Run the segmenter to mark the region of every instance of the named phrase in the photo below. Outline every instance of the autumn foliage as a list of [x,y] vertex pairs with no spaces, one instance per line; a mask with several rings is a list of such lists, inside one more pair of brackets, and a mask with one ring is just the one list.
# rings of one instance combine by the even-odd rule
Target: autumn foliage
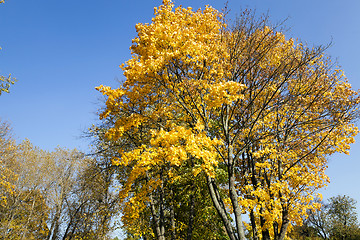
[[[195,11],[191,8],[176,7],[170,0],[163,0],[163,4],[154,9],[154,16],[149,24],[136,24],[137,35],[133,40],[130,59],[121,65],[125,79],[118,88],[100,86],[96,88],[105,98],[105,107],[98,113],[102,123],[90,129],[95,154],[90,157],[77,151],[58,148],[51,152],[39,149],[26,140],[18,145],[11,136],[9,125],[0,124],[0,239],[110,239],[109,233],[116,228],[115,218],[120,214],[126,239],[177,239],[280,240],[300,235],[302,221],[312,226],[324,218],[333,220],[324,233],[330,236],[345,236],[349,229],[358,230],[357,221],[352,212],[340,211],[344,204],[353,209],[354,202],[346,198],[331,198],[333,206],[319,215],[315,215],[321,207],[318,191],[330,181],[325,173],[328,157],[335,153],[347,153],[358,131],[354,124],[358,117],[359,92],[353,90],[343,72],[325,53],[326,47],[322,46],[310,48],[297,39],[287,38],[279,26],[270,25],[266,17],[258,17],[250,11],[243,11],[233,24],[228,22],[224,14],[209,6]],[[0,93],[7,92],[16,79],[0,76]],[[347,214],[347,224],[352,218],[351,229],[345,224],[342,217]],[[241,219],[245,213],[248,221]]]
[[26,239],[44,239],[48,240],[63,239],[110,239],[109,234],[114,228],[112,220],[117,216],[117,197],[111,189],[112,175],[111,171],[103,171],[94,159],[87,158],[75,150],[69,150],[58,148],[51,152],[45,151],[33,146],[28,139],[17,145],[11,135],[10,125],[1,122],[0,129],[0,171],[1,175],[0,182],[0,239],[11,239],[15,240]]
[[[246,238],[241,215],[248,214],[250,221],[245,227],[251,232],[254,239],[284,239],[288,230],[295,224],[300,224],[307,210],[320,207],[311,203],[318,189],[326,185],[328,179],[325,173],[328,156],[336,152],[346,153],[359,130],[352,124],[356,117],[359,100],[358,92],[352,90],[341,69],[336,68],[324,53],[325,47],[308,48],[297,40],[289,39],[263,18],[257,20],[251,12],[245,11],[231,28],[227,25],[222,14],[209,6],[202,10],[194,11],[190,8],[177,7],[170,1],[166,1],[156,9],[151,24],[136,24],[137,35],[131,47],[132,58],[121,66],[126,79],[120,88],[113,89],[103,86],[97,88],[106,98],[106,106],[100,117],[108,126],[103,135],[106,141],[116,146],[113,158],[113,164],[124,170],[121,183],[122,219],[126,229],[136,236],[160,239],[176,238],[176,234],[182,227],[196,233],[196,228],[190,220],[192,216],[190,211],[187,223],[180,223],[174,215],[175,205],[171,198],[175,186],[181,182],[189,184],[186,178],[193,178],[189,188],[205,189],[217,214],[213,219],[220,219],[227,236],[231,240]],[[188,199],[181,203],[190,206],[191,190]],[[146,212],[148,217],[146,222],[143,217]]]
[[[320,206],[317,192],[330,181],[325,173],[328,157],[335,153],[347,153],[358,131],[354,124],[358,117],[359,93],[352,89],[341,69],[333,64],[322,46],[310,48],[297,39],[287,38],[279,26],[270,25],[266,17],[258,17],[250,11],[245,11],[230,25],[224,14],[209,6],[195,11],[191,8],[175,7],[171,0],[164,0],[162,5],[156,8],[150,24],[136,24],[137,34],[130,49],[132,57],[121,66],[125,79],[117,89],[104,86],[96,87],[105,96],[105,105],[99,114],[102,123],[90,130],[95,154],[89,157],[77,151],[58,148],[51,152],[39,149],[26,140],[18,145],[12,137],[9,124],[0,123],[0,239],[110,239],[109,233],[117,227],[115,220],[119,213],[127,239],[219,239],[242,240],[249,238],[256,240],[283,239],[300,235],[302,221],[311,226],[326,219],[332,219],[329,227],[316,235],[350,236],[349,230],[358,231],[357,221],[352,212],[340,211],[346,203],[351,210],[355,203],[346,198],[331,198],[333,207]],[[7,92],[15,80],[10,76],[0,76],[0,93]],[[248,217],[246,222],[241,218],[245,213]]]

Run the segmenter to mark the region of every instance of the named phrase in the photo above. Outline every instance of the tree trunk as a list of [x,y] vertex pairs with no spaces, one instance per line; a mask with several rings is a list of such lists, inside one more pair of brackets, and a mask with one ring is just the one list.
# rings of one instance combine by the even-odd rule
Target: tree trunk
[[209,176],[206,176],[207,180],[207,183],[209,190],[210,195],[215,208],[220,216],[221,218],[227,233],[228,237],[232,240],[238,240],[238,239],[235,232],[234,231],[230,221],[228,218],[226,211],[226,208],[221,198],[213,179]]
[[288,212],[286,208],[284,211],[283,209],[282,224],[280,230],[279,238],[277,239],[282,240],[285,238],[288,226],[290,222],[288,218]]
[[57,237],[59,225],[59,221],[61,214],[61,210],[63,202],[63,200],[62,199],[60,206],[58,205],[55,206],[55,213],[50,227],[48,237],[47,239],[50,240],[55,240]]
[[160,176],[161,183],[160,188],[160,204],[159,208],[160,216],[159,223],[160,221],[160,227],[161,235],[159,238],[159,240],[165,240],[165,223],[164,206],[164,184],[163,173],[163,169],[161,169]]
[[57,207],[55,215],[53,222],[52,229],[52,235],[51,240],[56,240],[57,238],[59,227],[60,224],[59,221],[61,214],[61,208],[60,206],[60,210],[57,208],[59,207]]
[[187,236],[187,240],[191,240],[192,238],[193,225],[194,217],[194,211],[195,213],[194,208],[195,207],[194,204],[195,204],[194,199],[194,194],[191,194],[190,197],[190,207],[189,222]]
[[[25,225],[26,227],[29,223],[31,218],[32,218],[34,206],[35,206],[35,196],[34,196],[32,204],[31,210],[26,223]],[[23,240],[25,236],[28,231],[24,231],[22,234],[21,240]]]
[[246,240],[242,220],[241,211],[240,207],[238,203],[238,198],[235,186],[235,177],[233,171],[234,170],[229,170],[229,187],[230,197],[232,204],[234,212],[237,232],[238,235],[240,240]]
[[[176,230],[175,219],[174,206],[172,203],[170,210],[171,226],[171,240],[176,240]],[[173,193],[171,189],[171,194],[173,197]]]
[[250,213],[250,219],[252,228],[252,232],[253,238],[255,240],[259,240],[258,235],[257,225],[256,224],[254,214],[252,210]]
[[156,214],[156,210],[153,198],[152,192],[150,192],[149,196],[151,211],[152,216],[153,220],[154,228],[154,234],[155,234],[157,239],[160,240],[165,240],[162,235],[161,232],[159,221],[159,217]]
[[[262,229],[262,240],[271,240],[270,235],[270,233],[268,229],[264,229],[263,231]],[[263,216],[260,216],[260,224],[262,228],[263,228],[263,227],[265,224],[265,220]],[[263,209],[260,209],[261,213]]]
[[[161,185],[160,190],[159,209],[159,215],[158,217],[154,201],[152,191],[150,191],[149,196],[150,207],[153,221],[154,229],[154,231],[153,229],[155,235],[158,240],[165,240],[165,235],[164,237],[165,232],[164,225],[163,226],[164,221],[163,207],[162,203],[163,199],[163,192],[162,194],[163,189],[163,185]],[[148,181],[149,181],[149,177],[147,172],[146,179]],[[162,181],[162,173],[160,176]]]

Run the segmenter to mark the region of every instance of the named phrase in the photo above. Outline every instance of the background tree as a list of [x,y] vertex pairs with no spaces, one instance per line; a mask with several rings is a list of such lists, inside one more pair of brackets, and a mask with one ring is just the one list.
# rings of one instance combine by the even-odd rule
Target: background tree
[[110,232],[113,230],[112,223],[117,208],[116,201],[116,197],[112,188],[112,172],[102,171],[94,159],[87,157],[75,150],[71,151],[61,149],[57,149],[52,153],[53,161],[51,180],[51,187],[47,194],[50,210],[48,239],[61,239],[65,240],[76,239],[99,239],[97,238],[107,239]]
[[[106,239],[113,228],[112,223],[116,207],[116,198],[111,187],[112,173],[101,169],[94,160],[86,157],[77,151],[58,148],[53,152],[44,151],[32,145],[28,139],[18,145],[12,138],[9,125],[0,121],[0,239],[100,239]],[[0,75],[0,95],[4,92],[9,92],[9,88],[16,80],[10,76],[6,77]],[[0,4],[6,1],[0,0]]]
[[[321,209],[309,211],[308,218],[304,220],[304,225],[296,227],[291,236],[297,239],[331,239],[335,240],[342,239],[359,239],[360,235],[360,229],[357,218],[356,207],[356,201],[348,196],[344,195],[342,196],[338,195],[337,197],[332,197],[325,203],[318,200],[316,202],[322,204]],[[306,236],[310,234],[310,236]]]
[[15,192],[15,182],[17,181],[18,177],[14,172],[9,166],[11,161],[15,161],[15,157],[16,151],[15,143],[11,136],[11,131],[9,125],[3,122],[2,122],[0,126],[0,169],[1,173],[0,186],[1,195],[0,210],[0,235],[3,239],[7,234],[8,230],[6,226],[8,225],[6,220],[8,211],[11,205],[11,201],[16,193]]
[[44,239],[47,233],[47,227],[46,223],[48,212],[47,205],[44,196],[42,181],[37,174],[41,173],[37,160],[42,159],[37,155],[42,154],[27,141],[25,141],[21,144],[17,145],[14,142],[12,146],[13,154],[10,158],[9,155],[2,158],[2,162],[7,169],[15,175],[9,181],[12,186],[10,194],[7,192],[2,192],[2,196],[6,196],[6,204],[3,205],[1,211],[1,237],[5,239]]
[[294,227],[290,234],[291,238],[298,239],[305,239],[303,240],[312,239],[329,239],[330,235],[330,221],[329,217],[328,212],[329,205],[325,203],[319,199],[314,200],[314,204],[319,204],[322,206],[313,210],[308,210],[307,215],[304,215],[302,225],[298,225]]
[[118,199],[113,186],[114,177],[114,173],[111,171],[104,171],[104,167],[106,170],[110,170],[104,166],[100,165],[99,161],[95,161],[95,159],[90,158],[85,162],[86,164],[80,171],[76,186],[72,189],[72,197],[66,200],[68,221],[66,225],[66,229],[64,234],[63,239],[100,239],[108,239],[111,231],[115,229],[114,220],[117,216],[118,204]]
[[[126,80],[118,89],[101,86],[97,89],[107,96],[106,108],[99,117],[113,123],[104,135],[119,146],[112,164],[124,167],[124,183],[121,197],[126,207],[122,210],[125,216],[137,216],[147,205],[151,208],[153,228],[157,239],[164,239],[165,232],[171,232],[164,219],[166,196],[165,189],[168,184],[185,174],[176,175],[176,170],[186,166],[187,171],[197,177],[200,173],[205,176],[210,197],[230,240],[246,239],[241,214],[246,212],[251,220],[249,227],[254,239],[284,239],[292,224],[301,223],[304,212],[315,207],[311,202],[317,189],[323,187],[328,180],[324,172],[327,164],[326,157],[336,152],[346,153],[359,130],[352,124],[357,117],[356,108],[359,102],[358,92],[353,91],[340,69],[333,69],[331,61],[324,55],[325,47],[308,48],[292,39],[287,40],[284,34],[268,24],[266,18],[257,19],[249,12],[244,12],[233,28],[228,28],[217,11],[209,7],[202,11],[193,12],[191,8],[175,7],[170,1],[164,1],[163,5],[155,9],[155,16],[150,24],[138,24],[136,28],[138,33],[131,48],[133,56],[123,67]],[[138,225],[139,233],[149,231]]]
[[58,148],[53,152],[44,151],[32,145],[28,139],[18,144],[12,139],[9,124],[3,123],[0,128],[0,167],[1,171],[0,188],[1,199],[0,204],[0,239],[96,239],[100,238],[107,239],[110,232],[114,229],[112,225],[117,207],[116,202],[117,198],[111,186],[110,176],[111,172],[102,170],[93,159],[86,157],[77,151]]
[[359,224],[357,219],[356,206],[356,201],[348,196],[344,195],[342,196],[338,195],[329,199],[328,213],[330,222],[329,221],[330,227],[330,233],[331,239],[337,239],[341,240],[348,239],[360,239],[360,231]]

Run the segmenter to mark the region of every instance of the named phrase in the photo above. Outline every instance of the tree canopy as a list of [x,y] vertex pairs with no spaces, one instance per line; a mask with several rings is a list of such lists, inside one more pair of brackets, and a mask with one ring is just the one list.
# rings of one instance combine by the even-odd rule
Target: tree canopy
[[[311,203],[317,191],[329,181],[325,173],[328,156],[336,152],[346,153],[359,130],[353,124],[357,117],[358,93],[352,89],[341,69],[334,67],[329,57],[324,54],[326,47],[309,48],[299,41],[287,38],[277,27],[269,24],[266,18],[257,18],[249,11],[244,12],[230,28],[221,13],[210,7],[195,12],[190,8],[177,7],[170,1],[165,0],[161,6],[155,9],[155,15],[150,24],[136,24],[137,34],[131,47],[132,57],[122,67],[126,81],[116,89],[104,86],[96,88],[106,97],[106,106],[100,117],[108,127],[97,129],[113,147],[113,164],[123,170],[120,180],[123,221],[126,229],[136,235],[148,238],[165,239],[174,233],[174,226],[182,225],[171,215],[174,210],[173,185],[181,182],[189,188],[205,189],[230,240],[245,240],[245,231],[241,215],[247,213],[251,221],[245,228],[251,231],[254,239],[284,239],[292,224],[300,224],[306,211],[320,207]],[[193,229],[190,218],[185,228]],[[143,222],[144,213],[149,217]],[[188,203],[192,195],[188,194]],[[188,182],[189,177],[195,179]]]
[[[0,122],[0,239],[90,239],[111,239],[110,234],[117,226],[119,216],[127,240],[203,239],[230,240],[281,240],[289,238],[358,239],[360,235],[354,199],[344,196],[330,198],[328,204],[317,200],[321,196],[316,192],[330,182],[325,172],[328,164],[328,157],[335,153],[347,153],[358,132],[355,122],[359,116],[359,92],[352,89],[342,70],[334,64],[326,52],[327,46],[309,47],[299,40],[287,37],[280,26],[271,24],[266,16],[258,17],[253,11],[244,10],[234,22],[228,22],[225,14],[209,6],[199,10],[175,6],[171,0],[163,0],[163,4],[154,9],[154,16],[149,24],[136,24],[136,35],[131,46],[131,58],[121,65],[125,79],[116,89],[101,85],[96,88],[104,97],[104,106],[99,113],[101,123],[91,128],[88,133],[93,140],[93,154],[86,155],[74,149],[57,148],[52,151],[45,151],[33,145],[29,139],[17,144],[12,136],[9,124]],[[0,76],[0,93],[7,92],[16,79]],[[248,222],[242,220],[243,215],[247,215]]]
[[360,227],[358,221],[356,209],[356,201],[351,197],[344,195],[338,195],[330,198],[325,202],[323,202],[318,199],[315,201],[321,203],[321,208],[317,210],[308,211],[308,218],[304,220],[304,226],[297,226],[291,234],[291,237],[295,239],[305,239],[344,240],[360,239]]

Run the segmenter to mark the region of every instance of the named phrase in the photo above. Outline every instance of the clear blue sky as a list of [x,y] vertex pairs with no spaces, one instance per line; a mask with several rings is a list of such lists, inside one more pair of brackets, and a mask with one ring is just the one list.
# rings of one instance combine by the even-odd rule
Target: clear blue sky
[[[57,146],[87,150],[87,142],[80,138],[82,131],[98,120],[96,114],[101,96],[94,88],[101,84],[117,87],[117,79],[124,79],[118,66],[131,57],[129,47],[135,35],[135,24],[139,22],[150,22],[153,15],[153,7],[161,4],[160,0],[102,0],[65,0],[61,1],[47,0],[8,0],[5,4],[0,5],[0,46],[4,49],[0,50],[0,75],[6,75],[10,73],[19,80],[11,89],[11,94],[3,94],[0,98],[0,118],[10,122],[19,141],[26,138],[43,149],[51,150]],[[230,19],[243,8],[256,8],[258,13],[268,13],[274,23],[288,18],[286,24],[290,29],[287,36],[301,39],[311,45],[326,44],[332,41],[334,45],[327,51],[341,65],[354,88],[360,89],[360,68],[359,64],[360,48],[359,42],[360,38],[360,1],[356,0],[341,1],[337,0],[229,0]],[[324,199],[338,194],[346,194],[360,202],[359,179],[360,161],[360,136],[348,156],[338,155],[330,157],[328,173],[332,181],[324,192]],[[225,0],[177,0],[175,5],[192,6],[195,10],[208,4],[218,9],[223,8]]]

